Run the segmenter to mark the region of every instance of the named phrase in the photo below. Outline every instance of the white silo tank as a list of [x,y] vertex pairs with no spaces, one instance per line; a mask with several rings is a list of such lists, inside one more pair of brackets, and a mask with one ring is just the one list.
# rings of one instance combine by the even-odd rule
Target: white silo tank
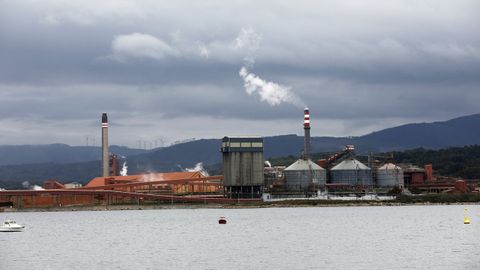
[[380,187],[398,187],[403,188],[404,184],[404,176],[403,171],[400,167],[396,165],[391,163],[387,163],[377,169],[377,185]]
[[357,185],[372,186],[373,184],[371,172],[371,169],[359,161],[352,157],[346,159],[332,168],[330,171],[331,177],[331,183],[336,184],[344,184]]

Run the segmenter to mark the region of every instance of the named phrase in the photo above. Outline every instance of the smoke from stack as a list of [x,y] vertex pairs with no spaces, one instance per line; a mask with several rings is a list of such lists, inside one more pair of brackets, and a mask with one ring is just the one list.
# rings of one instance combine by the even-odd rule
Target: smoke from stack
[[261,101],[265,101],[271,106],[276,106],[282,103],[290,103],[300,108],[306,107],[304,103],[291,89],[291,87],[265,80],[248,70],[253,68],[255,61],[255,55],[260,46],[260,42],[263,37],[257,33],[251,28],[242,28],[239,34],[235,40],[233,46],[234,49],[244,51],[246,54],[243,66],[238,73],[244,82],[244,88],[248,95],[252,95],[257,94],[260,98]]
[[201,162],[200,162],[196,164],[194,168],[187,168],[183,171],[190,172],[199,172],[204,176],[209,176],[209,174],[207,170],[203,167],[203,163]]
[[124,161],[122,167],[121,172],[120,170],[120,175],[123,176],[127,176],[128,174],[128,168],[127,163],[128,162]]
[[108,118],[106,113],[103,113],[102,116],[102,176],[104,177],[108,177],[109,175],[109,160],[108,139]]
[[248,71],[247,67],[242,67],[239,72],[240,77],[244,80],[244,87],[247,94],[252,95],[256,92],[260,97],[261,101],[266,101],[269,105],[274,106],[279,105],[282,103],[290,103],[298,107],[305,107],[304,102],[297,96],[292,92],[290,87],[278,84],[273,82],[267,81]]
[[304,159],[306,160],[310,158],[310,115],[309,110],[310,109],[306,108],[304,110]]

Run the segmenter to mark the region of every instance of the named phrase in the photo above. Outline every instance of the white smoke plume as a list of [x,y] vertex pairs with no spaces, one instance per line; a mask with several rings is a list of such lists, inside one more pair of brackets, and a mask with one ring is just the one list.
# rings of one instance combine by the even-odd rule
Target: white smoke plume
[[242,28],[239,34],[235,40],[233,44],[233,48],[236,49],[245,50],[246,54],[243,60],[246,67],[252,68],[255,62],[255,56],[254,56],[260,45],[261,37],[262,36],[257,33],[251,28]]
[[244,85],[246,92],[250,95],[257,93],[260,97],[261,101],[265,101],[272,106],[280,105],[282,103],[290,103],[300,108],[306,107],[305,103],[297,96],[292,92],[290,87],[267,81],[248,71],[248,69],[253,68],[255,61],[255,54],[260,46],[260,42],[262,37],[251,28],[242,28],[234,43],[233,47],[236,49],[240,49],[245,50],[246,55],[244,58],[244,66],[240,69],[239,74],[244,81]]
[[32,185],[28,182],[30,181],[25,181],[21,183],[23,184],[22,185],[25,189],[36,190],[44,190],[44,188],[40,186],[36,185]]
[[22,181],[22,185],[25,189],[29,189],[30,188],[30,184],[29,181],[24,181],[23,183]]
[[305,103],[297,96],[292,92],[290,87],[281,85],[276,83],[267,81],[248,71],[246,67],[242,67],[239,72],[240,77],[244,80],[244,85],[246,92],[250,95],[257,93],[260,97],[261,101],[265,101],[272,106],[280,105],[282,103],[290,103],[300,108],[306,107]]
[[140,181],[143,182],[161,181],[164,180],[163,175],[160,173],[148,173],[143,175]]
[[123,176],[127,176],[128,174],[128,168],[126,160],[125,162],[124,160],[122,168],[120,172],[120,175]]
[[40,186],[36,185],[34,185],[30,187],[30,189],[35,190],[44,190],[44,188]]
[[194,168],[186,168],[185,171],[190,172],[200,172],[201,174],[205,176],[209,176],[209,174],[203,166],[203,164],[204,163],[200,162],[196,164]]

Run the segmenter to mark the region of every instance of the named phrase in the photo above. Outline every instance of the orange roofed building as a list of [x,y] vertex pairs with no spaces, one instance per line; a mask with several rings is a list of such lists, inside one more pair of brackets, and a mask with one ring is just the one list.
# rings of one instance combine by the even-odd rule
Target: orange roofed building
[[[169,172],[167,173],[157,173],[123,176],[97,177],[92,180],[84,187],[88,189],[102,189],[144,192],[151,192],[155,190],[160,191],[169,191],[175,193],[208,192],[218,192],[218,185],[212,185],[214,181],[207,181],[202,185],[190,183],[188,180],[195,180],[205,177],[201,172]],[[149,182],[156,182],[153,184],[149,184]],[[163,180],[167,183],[162,184]],[[127,185],[121,185],[123,184],[129,184]]]
[[93,187],[104,186],[112,184],[130,183],[139,182],[143,182],[160,181],[164,180],[166,181],[177,180],[192,179],[204,177],[200,172],[171,172],[167,173],[155,173],[135,175],[123,176],[96,177],[89,182],[85,187]]

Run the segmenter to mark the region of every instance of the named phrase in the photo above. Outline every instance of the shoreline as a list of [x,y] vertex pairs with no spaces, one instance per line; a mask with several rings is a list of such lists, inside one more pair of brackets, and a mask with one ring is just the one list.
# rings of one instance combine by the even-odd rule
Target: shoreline
[[251,204],[177,204],[150,204],[134,205],[130,204],[112,205],[74,206],[76,205],[57,207],[35,208],[24,208],[20,209],[12,208],[5,208],[0,211],[0,213],[29,212],[64,212],[87,211],[120,211],[143,210],[159,210],[182,209],[244,209],[277,208],[322,207],[370,207],[393,206],[420,206],[453,205],[480,205],[480,202],[411,202],[407,203],[394,201],[390,202],[365,201],[353,202],[351,201],[338,203],[338,201],[332,202],[321,202],[311,203],[311,201],[300,201],[293,203],[290,201],[282,201],[278,202],[266,202]]

